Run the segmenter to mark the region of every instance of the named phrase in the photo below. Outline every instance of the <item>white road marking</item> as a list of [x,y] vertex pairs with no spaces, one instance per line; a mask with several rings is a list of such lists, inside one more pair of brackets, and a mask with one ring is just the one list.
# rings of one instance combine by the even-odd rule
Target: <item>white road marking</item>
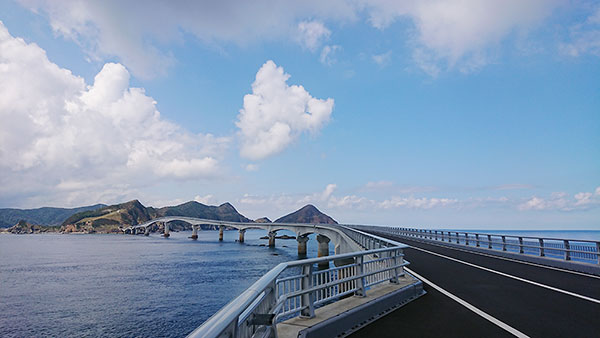
[[469,250],[469,249],[443,245],[444,243],[423,241],[415,239],[409,238],[412,240],[422,243],[439,247],[452,249],[468,253],[475,254],[487,257],[505,260],[520,263],[544,268],[563,272],[573,274],[579,275],[591,278],[600,279],[600,276],[593,275],[581,272],[568,270],[560,268],[539,264],[520,260],[499,256],[493,254],[489,254],[481,252]]
[[430,286],[443,294],[448,297],[457,302],[471,311],[487,320],[517,337],[523,338],[527,338],[529,337],[525,334],[483,311],[460,298],[447,291],[425,278],[410,269],[406,267],[404,269],[415,277],[419,279]]
[[454,261],[470,266],[486,271],[517,280],[537,286],[572,296],[592,302],[600,304],[600,300],[578,294],[550,286],[540,283],[528,280],[523,278],[508,274],[488,268],[447,256],[434,252],[424,249],[412,246],[412,248],[450,260]]

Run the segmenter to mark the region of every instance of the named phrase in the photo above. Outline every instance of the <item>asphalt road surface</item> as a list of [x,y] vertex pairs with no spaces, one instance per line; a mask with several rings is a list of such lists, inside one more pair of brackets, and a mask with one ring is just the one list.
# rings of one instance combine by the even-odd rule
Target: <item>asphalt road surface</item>
[[[405,258],[411,263],[409,268],[426,279],[477,308],[497,320],[530,337],[600,337],[600,278],[567,272],[488,256],[392,236],[383,236],[412,246],[405,250]],[[354,333],[351,337],[509,337],[515,335],[486,319],[430,286],[424,283],[427,294]],[[519,280],[433,254],[433,252],[525,280]]]

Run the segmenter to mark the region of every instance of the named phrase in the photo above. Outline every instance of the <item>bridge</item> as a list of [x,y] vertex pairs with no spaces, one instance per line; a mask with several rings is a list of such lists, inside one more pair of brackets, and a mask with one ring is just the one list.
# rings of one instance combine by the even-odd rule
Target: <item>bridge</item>
[[[311,233],[333,240],[336,255],[283,263],[275,267],[190,334],[190,337],[396,337],[400,335],[426,337],[514,336],[523,337],[597,337],[600,330],[600,242],[563,239],[541,238],[375,226],[306,224],[268,224],[226,222],[180,217],[166,217],[148,222],[125,230],[133,234],[157,222],[184,221],[194,225],[209,224],[219,226],[221,235],[224,227],[236,228],[241,233],[252,228],[265,230],[274,241],[276,232],[283,229],[293,231],[300,238]],[[298,243],[301,252],[301,239]]]
[[333,242],[335,254],[347,253],[362,250],[359,246],[340,230],[325,224],[285,223],[264,223],[236,222],[222,221],[198,218],[178,216],[167,216],[151,220],[142,224],[129,226],[122,229],[123,233],[133,234],[142,233],[145,235],[149,235],[151,227],[158,223],[163,223],[163,237],[170,237],[170,230],[169,223],[175,221],[181,221],[192,225],[192,232],[191,239],[197,239],[200,225],[210,225],[217,226],[219,230],[219,241],[223,241],[224,231],[225,228],[233,228],[238,230],[239,234],[239,242],[244,244],[245,236],[245,232],[250,229],[261,229],[267,231],[269,247],[274,247],[278,231],[283,230],[287,230],[296,234],[299,255],[306,255],[307,251],[307,243],[309,239],[308,235],[315,234],[318,242],[318,257],[329,255],[329,243]]

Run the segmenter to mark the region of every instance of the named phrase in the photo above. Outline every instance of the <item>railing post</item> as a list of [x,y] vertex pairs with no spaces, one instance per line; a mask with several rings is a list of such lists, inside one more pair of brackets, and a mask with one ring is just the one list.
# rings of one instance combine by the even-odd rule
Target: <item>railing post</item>
[[438,238],[438,232],[439,231],[435,230],[435,239],[437,242]]
[[465,233],[465,245],[469,246],[469,240],[468,233]]
[[523,239],[522,237],[518,237],[519,243],[519,253],[522,254],[524,253],[523,244]]
[[599,265],[600,263],[600,242],[596,242],[596,249],[597,261]]
[[[306,308],[301,310],[301,317],[310,318],[314,318],[314,292],[309,292],[301,296],[301,306]],[[303,275],[301,283],[301,289],[306,290],[312,288],[313,284],[313,264],[306,264],[302,266],[302,273]]]
[[570,244],[568,240],[564,240],[564,248],[565,246],[564,255],[564,259],[567,260],[571,260],[570,249]]
[[475,234],[476,240],[476,247],[480,247],[480,245],[479,234]]
[[544,257],[545,256],[544,247],[544,240],[541,238],[539,238],[539,253],[541,257]]
[[362,297],[366,297],[366,292],[365,285],[366,283],[364,275],[364,255],[359,255],[361,256],[356,257],[357,264],[356,269],[357,267],[357,275],[361,277],[357,279],[357,289],[358,289],[355,293],[355,295]]
[[506,244],[506,237],[503,235],[501,236],[502,240],[502,249],[503,251],[507,251]]
[[460,239],[459,234],[460,233],[456,232],[456,236],[457,244],[460,244]]
[[492,249],[493,248],[492,243],[491,235],[488,234],[487,236],[488,240],[488,249]]
[[[395,284],[399,284],[399,276],[404,274],[399,274],[398,268],[399,262],[398,264],[399,251],[401,250],[393,250],[389,253],[392,254],[393,260],[394,269],[392,271],[393,274],[391,279],[390,280],[391,283]],[[402,261],[402,259],[400,263],[401,265]]]

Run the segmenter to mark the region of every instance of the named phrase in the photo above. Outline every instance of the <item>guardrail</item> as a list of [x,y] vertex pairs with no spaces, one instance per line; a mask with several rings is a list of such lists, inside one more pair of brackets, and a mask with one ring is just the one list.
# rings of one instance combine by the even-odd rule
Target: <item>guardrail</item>
[[537,237],[479,233],[439,230],[373,226],[353,226],[353,228],[371,231],[378,233],[387,233],[400,236],[442,242],[487,249],[492,250],[560,259],[567,261],[574,261],[595,264],[600,264],[600,242],[598,241],[567,239],[545,238]]
[[[281,263],[264,275],[250,287],[191,333],[188,337],[230,337],[241,338],[262,336],[263,337],[276,336],[276,323],[298,315],[310,318],[314,316],[315,308],[335,301],[346,295],[366,296],[369,287],[385,282],[398,283],[398,279],[404,275],[404,267],[409,263],[404,261],[402,250],[406,245],[388,240],[387,246],[380,242],[380,248],[364,251]],[[383,238],[340,227],[345,234],[353,234],[351,238],[360,244],[359,240],[367,244],[365,237],[377,238],[373,245],[363,245],[363,247],[369,248]],[[345,264],[320,270],[316,266],[333,263]]]

